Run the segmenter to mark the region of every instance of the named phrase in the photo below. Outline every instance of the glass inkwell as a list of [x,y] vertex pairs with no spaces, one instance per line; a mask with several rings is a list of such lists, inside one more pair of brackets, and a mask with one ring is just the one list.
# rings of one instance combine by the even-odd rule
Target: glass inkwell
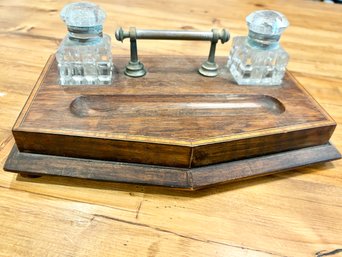
[[113,67],[111,51],[111,38],[107,35],[102,33],[104,20],[106,16],[104,11],[97,5],[89,2],[82,2],[78,3],[72,3],[64,7],[60,16],[67,26],[68,33],[60,45],[56,55],[60,78],[60,84],[65,85],[110,84],[112,80],[112,75]]
[[229,70],[236,82],[240,85],[263,85],[268,86],[281,84],[289,58],[289,56],[280,45],[279,42],[280,37],[284,30],[288,27],[289,23],[285,16],[279,12],[268,10],[262,10],[251,13],[246,19],[249,31],[248,36],[241,36],[233,38],[233,43],[227,65]]

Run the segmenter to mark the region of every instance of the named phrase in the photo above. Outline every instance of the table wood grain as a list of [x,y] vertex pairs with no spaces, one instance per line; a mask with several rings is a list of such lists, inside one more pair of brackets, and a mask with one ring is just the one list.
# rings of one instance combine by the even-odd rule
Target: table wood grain
[[[211,256],[342,256],[342,160],[269,176],[215,187],[195,192],[186,192],[160,188],[72,179],[58,177],[24,178],[15,174],[0,171],[0,256]],[[284,13],[292,24],[280,40],[291,57],[288,68],[296,78],[328,112],[338,124],[331,142],[341,150],[342,144],[342,6],[306,0],[271,1],[255,0],[245,1],[229,0],[197,1],[193,0],[145,1],[114,1],[104,0],[97,2],[108,12],[104,31],[112,36],[116,27],[121,26],[125,28],[132,26],[149,29],[183,29],[208,30],[212,28],[228,28],[232,37],[246,34],[245,16],[256,9],[273,9]],[[0,161],[3,165],[14,142],[11,129],[50,54],[54,52],[67,31],[59,18],[59,12],[67,1],[12,0],[0,2]],[[208,45],[204,42],[164,41],[142,41],[139,45],[139,55],[207,55]],[[129,55],[129,41],[122,43],[113,40],[113,55]],[[217,55],[228,56],[231,42],[217,47]]]

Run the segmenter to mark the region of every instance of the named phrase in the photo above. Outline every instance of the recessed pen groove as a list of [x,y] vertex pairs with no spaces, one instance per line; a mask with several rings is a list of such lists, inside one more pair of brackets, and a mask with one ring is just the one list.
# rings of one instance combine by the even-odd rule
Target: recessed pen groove
[[142,117],[161,116],[168,117],[185,116],[200,117],[237,116],[256,116],[264,114],[279,115],[285,111],[284,105],[276,98],[266,95],[228,94],[223,94],[217,95],[212,95],[84,95],[77,97],[71,102],[70,111],[75,115],[79,117],[114,117],[119,115],[127,117]]

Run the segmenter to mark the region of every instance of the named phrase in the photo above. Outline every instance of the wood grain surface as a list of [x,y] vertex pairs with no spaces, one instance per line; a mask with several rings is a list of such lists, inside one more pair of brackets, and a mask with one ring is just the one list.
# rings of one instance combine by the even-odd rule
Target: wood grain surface
[[[342,160],[265,177],[216,187],[196,192],[179,192],[158,188],[53,177],[27,178],[1,171],[0,180],[0,256],[220,256],[342,256]],[[270,1],[257,0],[245,1],[196,1],[192,0],[186,1],[108,1],[97,1],[108,12],[104,30],[113,36],[114,29],[119,26],[126,28],[133,26],[150,29],[184,29],[207,30],[213,27],[229,29],[232,36],[246,34],[245,17],[255,9],[274,9],[286,14],[291,24],[281,39],[282,44],[291,57],[288,68],[312,96],[322,105],[338,124],[331,141],[338,149],[342,150],[342,47],[340,43],[342,36],[342,6],[306,0]],[[55,50],[65,34],[65,28],[58,15],[66,1],[13,0],[0,3],[0,161],[3,166],[13,144],[11,129],[48,58]],[[139,45],[139,55],[206,55],[209,47],[205,42],[161,41],[142,41]],[[113,55],[129,55],[129,43],[113,42]],[[226,56],[231,47],[230,43],[217,46],[217,55]]]

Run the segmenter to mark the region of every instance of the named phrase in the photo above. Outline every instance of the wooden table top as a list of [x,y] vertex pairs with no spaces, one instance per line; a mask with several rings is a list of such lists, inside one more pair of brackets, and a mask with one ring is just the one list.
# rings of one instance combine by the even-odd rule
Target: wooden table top
[[[0,170],[0,256],[225,256],[342,256],[342,160],[269,176],[215,187],[195,192],[186,192],[153,187],[100,182],[47,176],[33,180]],[[342,6],[307,0],[267,1],[261,0],[239,1],[235,0],[189,1],[174,0],[166,1],[115,1],[103,0],[97,2],[108,12],[104,31],[112,36],[112,54],[129,55],[129,41],[122,43],[114,40],[113,33],[116,27],[121,26],[126,29],[132,26],[149,29],[182,29],[209,30],[213,28],[228,28],[232,37],[246,34],[245,16],[256,9],[273,9],[285,13],[291,24],[282,37],[281,42],[291,58],[288,68],[300,82],[338,123],[332,141],[338,149],[342,150]],[[54,53],[66,32],[65,26],[59,18],[59,12],[67,1],[17,1],[1,2],[0,16],[0,160],[3,165],[14,142],[11,129],[33,86],[50,54]],[[207,55],[208,44],[204,42],[170,41],[140,41],[139,46],[139,55]],[[226,45],[218,44],[217,55],[227,56],[231,45],[231,41]]]

